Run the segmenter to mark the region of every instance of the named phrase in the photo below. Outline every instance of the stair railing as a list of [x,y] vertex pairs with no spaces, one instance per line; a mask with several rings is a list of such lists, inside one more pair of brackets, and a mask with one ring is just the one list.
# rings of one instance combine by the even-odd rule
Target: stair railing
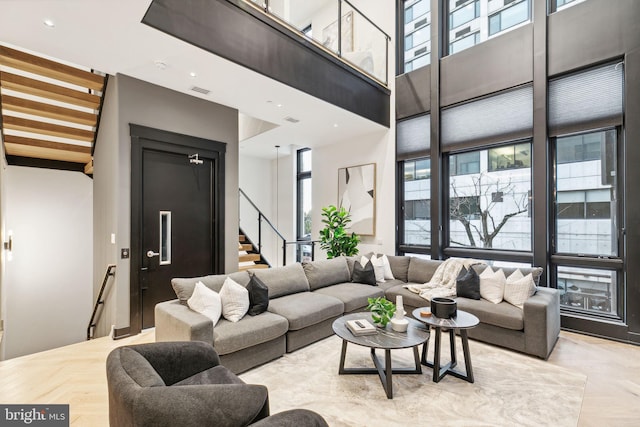
[[98,308],[104,305],[104,301],[103,296],[109,277],[115,276],[116,264],[109,264],[106,271],[99,293],[97,297],[89,324],[87,328],[87,341],[93,338],[95,328],[97,324],[97,316]]
[[[257,242],[258,253],[272,266],[275,264],[268,260],[263,251],[263,222],[275,233],[275,236],[282,241],[282,266],[286,265],[287,251],[287,242],[285,238],[282,234],[262,212],[256,205],[247,195],[242,189],[239,189],[239,197],[245,199],[253,208],[257,214],[257,226],[258,228],[257,233],[258,235]],[[247,236],[254,242],[256,241],[255,236]],[[243,230],[248,231],[248,227],[243,227]]]

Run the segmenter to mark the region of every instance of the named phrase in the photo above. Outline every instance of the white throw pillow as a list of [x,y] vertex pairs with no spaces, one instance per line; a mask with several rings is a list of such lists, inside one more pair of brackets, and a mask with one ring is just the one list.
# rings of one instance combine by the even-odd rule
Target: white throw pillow
[[533,296],[536,290],[534,281],[531,273],[524,277],[521,272],[519,276],[515,274],[521,271],[517,270],[507,278],[507,282],[504,291],[504,300],[517,307],[522,309],[524,303],[529,297]]
[[211,319],[215,327],[220,318],[222,310],[221,299],[219,294],[206,286],[201,281],[197,282],[192,295],[187,301],[187,305],[193,310]]
[[222,303],[222,314],[224,318],[232,322],[237,322],[248,312],[250,303],[248,290],[230,278],[227,277],[220,291],[220,296]]
[[490,266],[489,266],[479,275],[480,281],[480,293],[481,297],[495,304],[502,302],[504,295],[506,280],[503,270],[499,269],[494,272]]
[[384,279],[387,280],[395,280],[391,269],[389,260],[386,254],[381,256],[381,258],[383,262],[384,272]]
[[381,283],[381,282],[385,282],[385,270],[382,258],[377,258],[375,254],[373,255],[372,255],[370,260],[374,267],[374,270],[376,278],[376,282]]

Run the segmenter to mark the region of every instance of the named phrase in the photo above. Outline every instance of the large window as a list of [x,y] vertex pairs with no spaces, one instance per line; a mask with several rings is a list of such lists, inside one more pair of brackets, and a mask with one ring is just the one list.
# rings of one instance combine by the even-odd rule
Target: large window
[[[531,219],[529,213],[531,182],[531,169],[530,154],[531,144],[527,142],[450,155],[449,188],[448,210],[449,216],[449,242],[451,246],[522,251],[531,251]],[[496,167],[498,154],[503,154],[509,158],[504,164],[515,166],[500,168]],[[464,176],[459,173],[460,165],[474,164],[471,173],[469,168],[463,168],[467,171]],[[521,162],[515,163],[518,158]]]
[[524,144],[519,144],[489,149],[489,163],[488,167],[490,172],[507,169],[524,168],[522,167],[531,168],[531,143],[522,143]]
[[[298,150],[297,155],[297,241],[311,241],[311,236],[312,183],[311,172],[311,168],[312,152],[309,148]],[[312,250],[311,244],[298,244],[296,254],[297,261],[311,260]]]
[[430,55],[431,45],[430,40],[431,34],[430,0],[405,0],[404,5],[403,26],[404,30],[403,45],[403,72],[408,72],[426,65],[430,63]]
[[473,46],[494,36],[531,20],[531,0],[448,0],[448,17],[447,22],[448,54],[453,54]]
[[428,246],[430,243],[430,223],[431,215],[430,182],[431,177],[430,162],[430,158],[421,158],[419,159],[413,159],[402,162],[404,172],[402,213],[403,217],[402,230],[404,231],[401,243],[402,245],[417,246]]

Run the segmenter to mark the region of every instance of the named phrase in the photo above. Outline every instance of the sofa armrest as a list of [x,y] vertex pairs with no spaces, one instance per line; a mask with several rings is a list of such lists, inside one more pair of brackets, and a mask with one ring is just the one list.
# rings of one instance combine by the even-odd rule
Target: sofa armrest
[[203,341],[213,345],[213,322],[207,317],[188,308],[190,307],[181,304],[178,299],[160,303],[155,306],[155,331],[156,341]]
[[538,288],[537,292],[524,303],[523,309],[525,341],[525,348],[527,353],[546,359],[551,352],[559,335],[560,329],[560,297],[559,293],[556,289],[548,288]]
[[304,409],[293,409],[275,414],[263,419],[256,423],[250,425],[254,427],[297,427],[301,426],[310,427],[328,427],[328,425],[324,419],[318,414],[312,411]]

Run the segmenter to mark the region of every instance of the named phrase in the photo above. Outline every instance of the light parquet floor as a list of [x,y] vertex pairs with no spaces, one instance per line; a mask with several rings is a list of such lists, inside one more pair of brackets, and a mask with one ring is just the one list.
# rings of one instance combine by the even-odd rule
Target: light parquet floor
[[[105,337],[44,352],[0,362],[0,403],[15,403],[70,404],[71,426],[108,426],[108,405],[105,366],[106,357],[111,349],[124,345],[154,341],[154,331],[150,330],[136,336],[116,341]],[[579,426],[640,426],[640,346],[629,345],[563,331],[548,362],[560,366],[580,372],[587,376],[587,380],[579,422]]]

